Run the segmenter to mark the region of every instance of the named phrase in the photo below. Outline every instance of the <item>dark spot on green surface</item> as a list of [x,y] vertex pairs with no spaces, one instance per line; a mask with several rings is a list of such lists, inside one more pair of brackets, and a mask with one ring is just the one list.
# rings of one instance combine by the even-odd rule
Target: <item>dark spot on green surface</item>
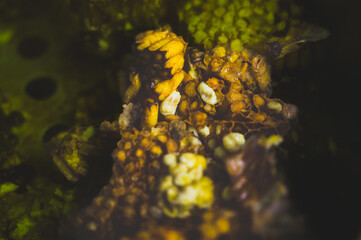
[[22,125],[25,121],[25,119],[22,113],[18,111],[14,111],[10,113],[8,117],[9,119],[10,124],[14,126],[18,126]]
[[62,132],[67,130],[68,128],[69,127],[64,124],[57,124],[52,126],[44,133],[43,138],[43,142],[46,143],[48,142],[54,137],[58,134]]
[[47,42],[43,39],[38,37],[31,37],[23,39],[19,44],[18,47],[18,52],[22,57],[30,59],[36,58],[42,56],[46,51],[48,47],[48,46]]
[[55,93],[56,89],[57,88],[56,83],[52,78],[48,77],[40,77],[32,80],[27,84],[26,89],[26,93],[31,97],[34,99],[39,100],[44,100],[50,97]]
[[18,140],[17,136],[11,133],[7,133],[3,132],[5,133],[1,133],[0,138],[0,152],[14,147],[18,144]]

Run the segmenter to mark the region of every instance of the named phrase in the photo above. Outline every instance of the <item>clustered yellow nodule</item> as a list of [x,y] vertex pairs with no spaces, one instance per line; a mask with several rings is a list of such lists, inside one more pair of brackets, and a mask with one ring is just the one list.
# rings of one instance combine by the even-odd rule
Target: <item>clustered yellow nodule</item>
[[225,80],[239,85],[243,85],[245,89],[249,89],[252,91],[258,91],[267,92],[271,80],[270,77],[270,65],[267,64],[265,57],[254,53],[248,49],[244,49],[241,51],[233,51],[229,48],[221,46],[217,46],[213,49],[206,51],[204,58],[204,66]]
[[[122,227],[137,226],[140,222],[149,217],[148,212],[140,209],[144,209],[148,210],[150,206],[149,196],[156,191],[158,182],[157,178],[160,174],[160,160],[167,153],[177,151],[178,145],[170,136],[168,123],[163,123],[149,130],[144,130],[140,131],[134,128],[129,128],[125,126],[121,126],[121,133],[122,137],[112,155],[114,160],[113,173],[108,183],[93,200],[86,210],[76,217],[74,225],[79,228],[85,228],[93,239],[112,239],[107,236],[112,218],[122,219]],[[105,122],[102,127],[114,127],[109,123]],[[84,238],[83,234],[80,238]]]
[[183,69],[184,63],[184,56],[187,44],[182,38],[166,29],[160,29],[153,31],[153,30],[138,34],[136,37],[136,49],[137,59],[134,65],[133,73],[130,77],[131,86],[127,89],[124,98],[125,103],[139,102],[143,107],[144,114],[142,127],[147,128],[152,128],[157,124],[159,112],[164,116],[173,115],[175,114],[181,96],[177,89],[182,82],[185,76]]
[[163,196],[160,201],[159,204],[165,214],[171,217],[176,217],[183,218],[187,217],[191,214],[191,210],[195,207],[204,208],[210,207],[214,199],[213,192],[213,184],[211,179],[202,175],[207,165],[207,161],[204,156],[188,152],[179,155],[175,154],[168,154],[163,157],[163,163],[169,167],[169,174],[162,179],[160,185],[160,191]]
[[[184,78],[184,71],[182,70],[184,65],[184,55],[187,45],[182,38],[173,33],[168,30],[160,30],[156,31],[147,31],[136,36],[137,49],[140,53],[140,57],[144,53],[142,52],[147,50],[154,55],[156,61],[150,63],[150,71],[157,76],[152,76],[144,74],[141,75],[142,81],[147,85],[153,84],[155,86],[151,86],[156,94],[159,101],[163,100],[175,91]],[[159,68],[163,70],[170,70],[170,75],[168,71],[159,71],[162,74],[156,75]],[[139,66],[142,68],[145,66]]]

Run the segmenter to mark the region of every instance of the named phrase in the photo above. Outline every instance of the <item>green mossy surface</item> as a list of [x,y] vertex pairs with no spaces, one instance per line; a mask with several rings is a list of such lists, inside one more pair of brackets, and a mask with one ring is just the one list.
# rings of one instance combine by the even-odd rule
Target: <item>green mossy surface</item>
[[80,12],[82,15],[81,21],[84,26],[85,30],[89,32],[93,36],[96,43],[94,46],[95,50],[107,55],[111,55],[114,50],[119,48],[118,39],[115,35],[125,35],[143,31],[149,29],[159,27],[167,13],[167,1],[163,0],[126,0],[122,1],[112,0],[98,0],[94,1],[86,0],[82,2]]
[[257,0],[257,1],[242,0],[238,1],[224,0],[211,0],[206,2],[195,0],[184,1],[178,12],[179,20],[185,22],[190,33],[194,38],[195,43],[200,44],[209,49],[219,44],[224,45],[236,40],[241,40],[237,47],[240,48],[240,45],[253,45],[261,42],[270,40],[277,35],[281,35],[287,33],[287,28],[299,24],[298,18],[302,9],[291,1],[272,0],[268,1]]
[[23,192],[12,191],[0,196],[0,212],[1,216],[0,225],[0,239],[25,239],[37,240],[42,239],[55,239],[57,235],[57,228],[59,221],[69,215],[75,208],[73,202],[74,190],[70,189],[66,189],[62,186],[54,183],[43,177],[37,177],[27,185]]

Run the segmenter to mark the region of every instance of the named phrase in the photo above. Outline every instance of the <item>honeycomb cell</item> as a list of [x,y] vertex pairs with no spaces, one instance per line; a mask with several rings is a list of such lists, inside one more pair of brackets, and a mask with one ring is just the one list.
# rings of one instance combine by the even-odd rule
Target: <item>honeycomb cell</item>
[[48,44],[46,40],[45,40],[40,37],[35,36],[33,37],[29,37],[24,39],[19,43],[18,48],[18,52],[21,57],[28,59],[34,59],[40,57],[45,54],[48,48]]
[[26,86],[25,91],[27,95],[36,100],[45,100],[49,98],[54,95],[57,89],[57,85],[55,80],[53,78],[49,77],[37,77],[39,78],[32,79]]

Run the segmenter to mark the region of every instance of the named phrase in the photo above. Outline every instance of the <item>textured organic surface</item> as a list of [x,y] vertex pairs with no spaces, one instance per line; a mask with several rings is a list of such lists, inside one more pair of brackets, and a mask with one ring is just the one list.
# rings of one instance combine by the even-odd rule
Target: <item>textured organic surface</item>
[[[302,223],[290,213],[287,197],[287,188],[278,172],[272,147],[280,144],[290,125],[290,121],[296,117],[296,107],[270,97],[270,73],[265,59],[248,51],[236,52],[220,46],[205,52],[189,48],[182,38],[164,28],[139,34],[136,38],[135,57],[130,76],[131,85],[126,92],[124,110],[117,122],[101,124],[103,131],[109,130],[119,132],[121,137],[113,154],[114,164],[110,181],[84,210],[80,212],[68,226],[68,234],[78,239],[117,239],[125,237],[156,239],[189,239],[193,233],[195,239],[216,239],[221,236],[226,239],[233,239],[236,233],[244,237],[258,236],[264,239],[277,239],[302,233]],[[288,222],[282,221],[287,216]]]
[[256,1],[242,0],[238,1],[218,0],[207,1],[206,3],[198,0],[183,1],[182,6],[179,11],[179,18],[185,22],[196,43],[201,44],[209,49],[217,45],[225,45],[230,44],[232,50],[242,50],[244,46],[248,46],[265,41],[271,41],[272,37],[279,35],[288,31],[288,28],[296,26],[299,22],[298,18],[301,10],[293,1],[269,0],[271,1]]
[[[281,58],[299,47],[301,43],[322,39],[328,35],[327,31],[298,21],[302,9],[291,0],[187,1],[40,0],[36,1],[6,0],[0,2],[0,215],[0,239],[55,239],[57,234],[65,239],[312,239],[304,228],[303,218],[294,213],[288,197],[293,194],[302,210],[310,215],[311,222],[330,236],[342,226],[357,226],[356,222],[345,221],[348,213],[356,215],[357,197],[343,201],[344,193],[353,194],[355,186],[346,179],[356,179],[359,170],[346,171],[355,161],[349,151],[353,145],[338,136],[354,137],[358,119],[350,117],[357,94],[353,94],[347,79],[358,79],[350,74],[359,55],[352,47],[359,38],[333,35],[328,44],[307,45],[306,50]],[[347,32],[353,17],[335,10],[324,25],[337,23],[343,34]],[[295,130],[291,128],[296,117],[297,108],[277,98],[300,105],[303,124]],[[270,65],[276,57],[277,76],[287,70],[283,78],[271,82]],[[277,160],[275,152],[290,159],[286,162]],[[317,9],[330,8],[331,2],[320,0],[324,4]],[[331,55],[323,69],[319,70],[320,62]],[[346,51],[332,43],[341,39]],[[342,126],[342,130],[336,130],[330,121]],[[119,92],[124,93],[122,102],[118,97]],[[334,86],[335,92],[323,90]],[[344,2],[339,2],[340,9],[344,9]],[[337,78],[337,85],[329,81]],[[290,147],[290,140],[298,144]],[[308,1],[312,10],[315,3]],[[352,235],[351,230],[341,234]],[[328,117],[318,117],[328,112]],[[303,70],[290,73],[291,69]],[[340,62],[348,62],[344,68]],[[285,165],[287,178],[283,176]],[[323,11],[315,12],[314,18]]]

